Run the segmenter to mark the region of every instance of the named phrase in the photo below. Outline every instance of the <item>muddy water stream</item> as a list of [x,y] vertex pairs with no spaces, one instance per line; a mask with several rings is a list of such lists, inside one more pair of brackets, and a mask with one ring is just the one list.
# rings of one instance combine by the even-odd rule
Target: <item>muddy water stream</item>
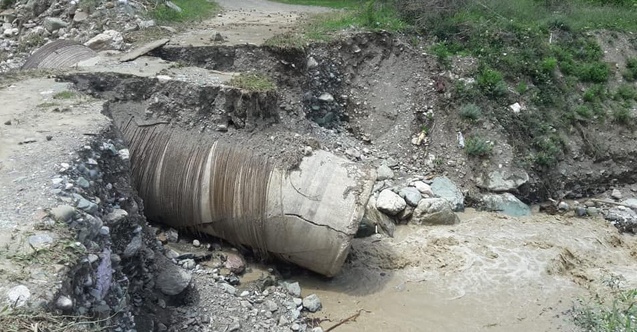
[[631,253],[637,248],[632,237],[619,235],[615,229],[602,220],[536,215],[526,218],[512,218],[500,215],[470,211],[461,214],[462,224],[451,226],[429,227],[400,226],[393,239],[371,238],[355,240],[350,259],[340,275],[330,280],[309,276],[298,276],[304,295],[317,293],[323,302],[323,310],[312,317],[331,320],[320,324],[325,329],[362,310],[356,319],[338,327],[335,331],[576,331],[566,313],[578,298],[587,296],[587,289],[601,287],[602,280],[612,274],[624,276],[626,285],[636,286],[635,270],[637,262]]

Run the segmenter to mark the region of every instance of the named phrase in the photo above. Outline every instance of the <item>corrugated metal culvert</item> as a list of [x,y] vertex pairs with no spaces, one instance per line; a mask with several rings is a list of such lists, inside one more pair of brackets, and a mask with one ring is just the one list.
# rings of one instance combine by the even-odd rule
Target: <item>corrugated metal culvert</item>
[[56,40],[43,46],[33,53],[27,60],[21,69],[50,68],[68,68],[80,62],[97,56],[96,52],[85,46],[74,41],[68,40]]

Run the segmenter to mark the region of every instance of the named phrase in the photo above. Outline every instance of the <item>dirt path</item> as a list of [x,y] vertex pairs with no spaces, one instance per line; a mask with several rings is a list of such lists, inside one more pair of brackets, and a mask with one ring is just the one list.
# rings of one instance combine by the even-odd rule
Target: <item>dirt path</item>
[[[241,1],[225,0],[218,0],[217,2],[223,9],[218,16],[200,23],[191,29],[172,38],[169,45],[181,45],[204,46],[218,44],[226,45],[253,44],[259,45],[268,39],[276,35],[290,31],[304,15],[329,12],[331,9],[313,6],[290,5],[262,0],[245,0]],[[214,41],[216,33],[220,33],[224,41]]]

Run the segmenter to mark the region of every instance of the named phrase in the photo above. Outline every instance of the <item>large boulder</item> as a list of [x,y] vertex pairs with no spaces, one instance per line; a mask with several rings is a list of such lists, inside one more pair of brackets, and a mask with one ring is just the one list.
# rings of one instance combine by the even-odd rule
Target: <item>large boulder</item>
[[442,198],[426,198],[421,200],[420,200],[412,215],[410,222],[419,225],[448,225],[457,223],[459,220],[458,216],[453,212],[451,203],[447,200]]
[[524,170],[518,169],[503,169],[490,172],[486,177],[480,177],[476,179],[477,186],[492,192],[508,192],[516,190],[519,187],[529,181],[529,175]]
[[395,224],[393,220],[388,216],[377,209],[377,200],[373,195],[369,200],[366,206],[364,215],[361,222],[361,227],[364,230],[359,230],[358,236],[362,238],[363,232],[368,236],[374,234],[376,230],[376,226],[379,226],[388,236],[392,237],[395,230]]
[[464,211],[464,196],[457,186],[447,177],[436,177],[431,184],[431,188],[435,196],[441,198],[445,199],[451,203],[452,209],[454,211]]
[[404,199],[405,199],[406,203],[413,207],[417,206],[418,202],[422,199],[422,196],[419,190],[413,187],[405,187],[407,188],[403,188],[399,191],[399,195]]
[[508,192],[503,194],[486,194],[482,196],[481,201],[483,207],[487,210],[492,211],[501,212],[507,215],[515,217],[526,216],[531,214],[531,210],[529,206],[522,202],[516,197]]
[[84,45],[95,51],[110,50],[122,50],[124,46],[124,42],[123,37],[118,31],[112,30],[106,30],[87,41]]
[[378,210],[386,214],[393,216],[404,210],[407,204],[403,198],[389,189],[385,189],[380,192],[376,201],[376,206]]

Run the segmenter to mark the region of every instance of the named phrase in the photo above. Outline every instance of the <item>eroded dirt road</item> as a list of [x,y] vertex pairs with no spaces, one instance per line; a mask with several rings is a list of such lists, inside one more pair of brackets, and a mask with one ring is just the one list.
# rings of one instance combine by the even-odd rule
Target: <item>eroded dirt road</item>
[[[259,45],[273,36],[291,31],[295,26],[305,15],[329,12],[330,9],[312,6],[289,5],[275,2],[260,0],[245,0],[241,1],[225,0],[216,1],[223,9],[218,16],[200,23],[191,29],[171,39],[170,45],[193,46],[202,46],[219,44],[224,45],[253,44]],[[224,39],[223,41],[215,41],[216,32],[220,34]]]

